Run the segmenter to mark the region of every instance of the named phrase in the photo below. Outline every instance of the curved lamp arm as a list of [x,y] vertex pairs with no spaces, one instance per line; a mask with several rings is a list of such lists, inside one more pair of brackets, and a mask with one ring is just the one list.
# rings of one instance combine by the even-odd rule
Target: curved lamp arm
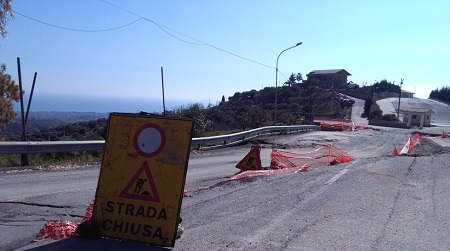
[[274,123],[276,126],[277,118],[277,84],[278,66],[278,62],[279,58],[283,52],[287,51],[288,50],[298,46],[302,44],[302,42],[300,42],[295,45],[286,49],[285,49],[279,53],[279,54],[276,61],[276,79],[275,97],[275,101],[274,118]]

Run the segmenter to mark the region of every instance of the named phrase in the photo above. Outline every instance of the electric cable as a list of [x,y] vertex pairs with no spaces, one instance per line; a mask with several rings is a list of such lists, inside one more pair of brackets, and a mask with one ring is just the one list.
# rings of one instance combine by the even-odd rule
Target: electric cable
[[12,12],[26,18],[42,24],[56,28],[73,31],[80,32],[104,32],[111,31],[123,28],[131,25],[143,19],[144,18],[140,18],[127,24],[117,27],[105,29],[95,30],[89,30],[77,29],[65,27],[60,26],[44,22],[34,18],[28,16],[13,10]]
[[[133,15],[143,19],[155,25],[169,35],[179,40],[190,44],[201,45],[205,45],[215,49],[226,53],[242,59],[266,67],[273,69],[275,69],[274,67],[264,64],[248,58],[239,55],[220,48],[218,47],[202,41],[174,30],[170,28],[163,25],[159,24],[154,21],[140,15],[121,7],[104,0],[101,0],[104,2],[110,5],[126,12]],[[178,37],[177,37],[166,30],[170,30],[184,36],[196,41],[199,42],[198,44],[190,42],[189,42]]]
[[[269,68],[274,69],[276,68],[256,61],[239,55],[208,43],[202,41],[193,37],[187,35],[163,25],[145,17],[121,7],[104,0],[102,1],[112,6],[135,16],[139,18],[126,24],[116,27],[105,29],[94,30],[80,29],[70,28],[48,23],[28,16],[19,12],[12,10],[12,12],[18,15],[36,22],[52,27],[71,31],[80,32],[88,32],[92,33],[97,32],[106,32],[121,29],[134,24],[140,20],[144,20],[149,22],[153,24],[168,35],[182,42],[194,45],[204,45],[228,54],[250,62]],[[176,33],[183,36],[198,42],[199,43],[190,42],[175,35],[170,32]],[[287,77],[279,71],[278,72],[287,80]],[[167,31],[170,30],[171,32]]]

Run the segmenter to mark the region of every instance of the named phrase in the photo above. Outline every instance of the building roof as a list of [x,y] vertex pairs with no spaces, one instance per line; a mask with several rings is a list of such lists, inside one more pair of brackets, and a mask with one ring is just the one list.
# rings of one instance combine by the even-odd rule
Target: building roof
[[312,71],[308,74],[306,75],[312,75],[329,74],[334,74],[338,73],[342,71],[346,73],[349,77],[350,76],[352,75],[344,69],[331,69],[329,70],[316,70]]
[[406,90],[401,90],[402,94],[403,93],[415,94],[415,92],[411,92]]

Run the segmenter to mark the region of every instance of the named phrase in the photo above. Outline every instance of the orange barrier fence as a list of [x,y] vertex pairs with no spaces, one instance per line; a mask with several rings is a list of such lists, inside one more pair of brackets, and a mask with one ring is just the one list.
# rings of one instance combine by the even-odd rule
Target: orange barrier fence
[[425,137],[424,135],[417,133],[410,137],[409,137],[407,142],[400,152],[400,154],[404,154],[411,153],[414,149],[415,147],[419,142],[421,138]]
[[64,238],[76,236],[79,235],[75,231],[80,224],[86,221],[91,219],[93,211],[94,202],[91,202],[86,211],[85,215],[81,221],[77,223],[65,220],[50,220],[46,222],[44,226],[39,232],[36,236],[34,241],[53,240],[63,239]]
[[336,123],[332,124],[330,123],[320,122],[321,130],[326,131],[349,131],[353,129],[351,124],[347,123]]
[[371,129],[371,127],[366,124],[361,124],[357,125],[350,119],[346,119],[342,118],[340,119],[336,118],[318,117],[314,117],[314,122],[319,122],[321,127],[321,130],[328,131],[346,131],[353,130],[351,131],[362,129]]
[[[209,189],[220,184],[221,183],[232,180],[238,180],[243,178],[278,174],[295,173],[307,171],[309,168],[314,167],[332,165],[349,162],[354,160],[353,158],[337,147],[330,145],[328,145],[311,152],[303,153],[295,153],[273,149],[271,155],[271,164],[269,170],[246,170],[235,175],[226,180],[211,185],[184,191],[184,196],[191,192]],[[251,151],[253,151],[254,147],[253,146]],[[248,155],[243,158],[246,159]]]
[[[419,145],[420,140],[425,137],[429,137],[427,136],[419,133],[415,133],[413,136],[409,137],[406,143],[400,152],[395,146],[394,149],[393,154],[394,156],[405,155],[412,152],[415,148],[418,143]],[[446,138],[450,137],[450,135],[444,131],[443,131],[442,135],[436,136],[433,138]]]
[[295,153],[279,150],[272,150],[271,157],[271,169],[280,169],[306,166],[310,167],[328,165],[332,165],[349,162],[355,160],[339,148],[331,145],[328,145],[311,152],[305,153]]

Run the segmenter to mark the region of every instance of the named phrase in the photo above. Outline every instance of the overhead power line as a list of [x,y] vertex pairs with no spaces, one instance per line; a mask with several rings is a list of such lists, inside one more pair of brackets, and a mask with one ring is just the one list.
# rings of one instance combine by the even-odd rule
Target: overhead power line
[[[104,2],[128,13],[143,19],[153,24],[166,33],[174,38],[186,43],[198,45],[205,45],[215,49],[226,53],[231,55],[242,59],[259,65],[273,69],[275,69],[274,67],[264,64],[248,58],[239,55],[223,49],[200,40],[184,34],[182,33],[160,24],[156,22],[124,8],[116,5],[104,0],[101,0]],[[198,42],[200,43],[193,43],[182,39],[174,35],[168,31],[166,30],[169,30],[176,33],[193,40]]]
[[60,26],[48,23],[28,16],[13,10],[12,12],[16,14],[26,18],[42,24],[56,28],[72,31],[81,32],[106,32],[115,30],[123,28],[131,25],[143,19],[144,18],[139,18],[136,20],[130,23],[128,23],[124,25],[112,28],[95,30],[91,30],[77,29],[65,27]]
[[[13,10],[12,12],[18,15],[31,20],[51,27],[77,32],[106,32],[121,29],[134,24],[139,21],[142,20],[148,21],[170,36],[182,42],[194,45],[198,45],[207,46],[220,51],[239,58],[248,61],[268,68],[275,69],[275,67],[270,66],[242,56],[205,42],[180,32],[158,23],[150,19],[133,12],[104,0],[101,0],[104,2],[121,10],[138,17],[138,19],[126,24],[116,27],[104,29],[91,30],[85,29],[78,29],[51,24],[28,16],[21,13]],[[196,42],[191,42],[181,38],[173,34],[175,33],[188,38]],[[287,79],[288,78],[279,71],[280,74]]]

